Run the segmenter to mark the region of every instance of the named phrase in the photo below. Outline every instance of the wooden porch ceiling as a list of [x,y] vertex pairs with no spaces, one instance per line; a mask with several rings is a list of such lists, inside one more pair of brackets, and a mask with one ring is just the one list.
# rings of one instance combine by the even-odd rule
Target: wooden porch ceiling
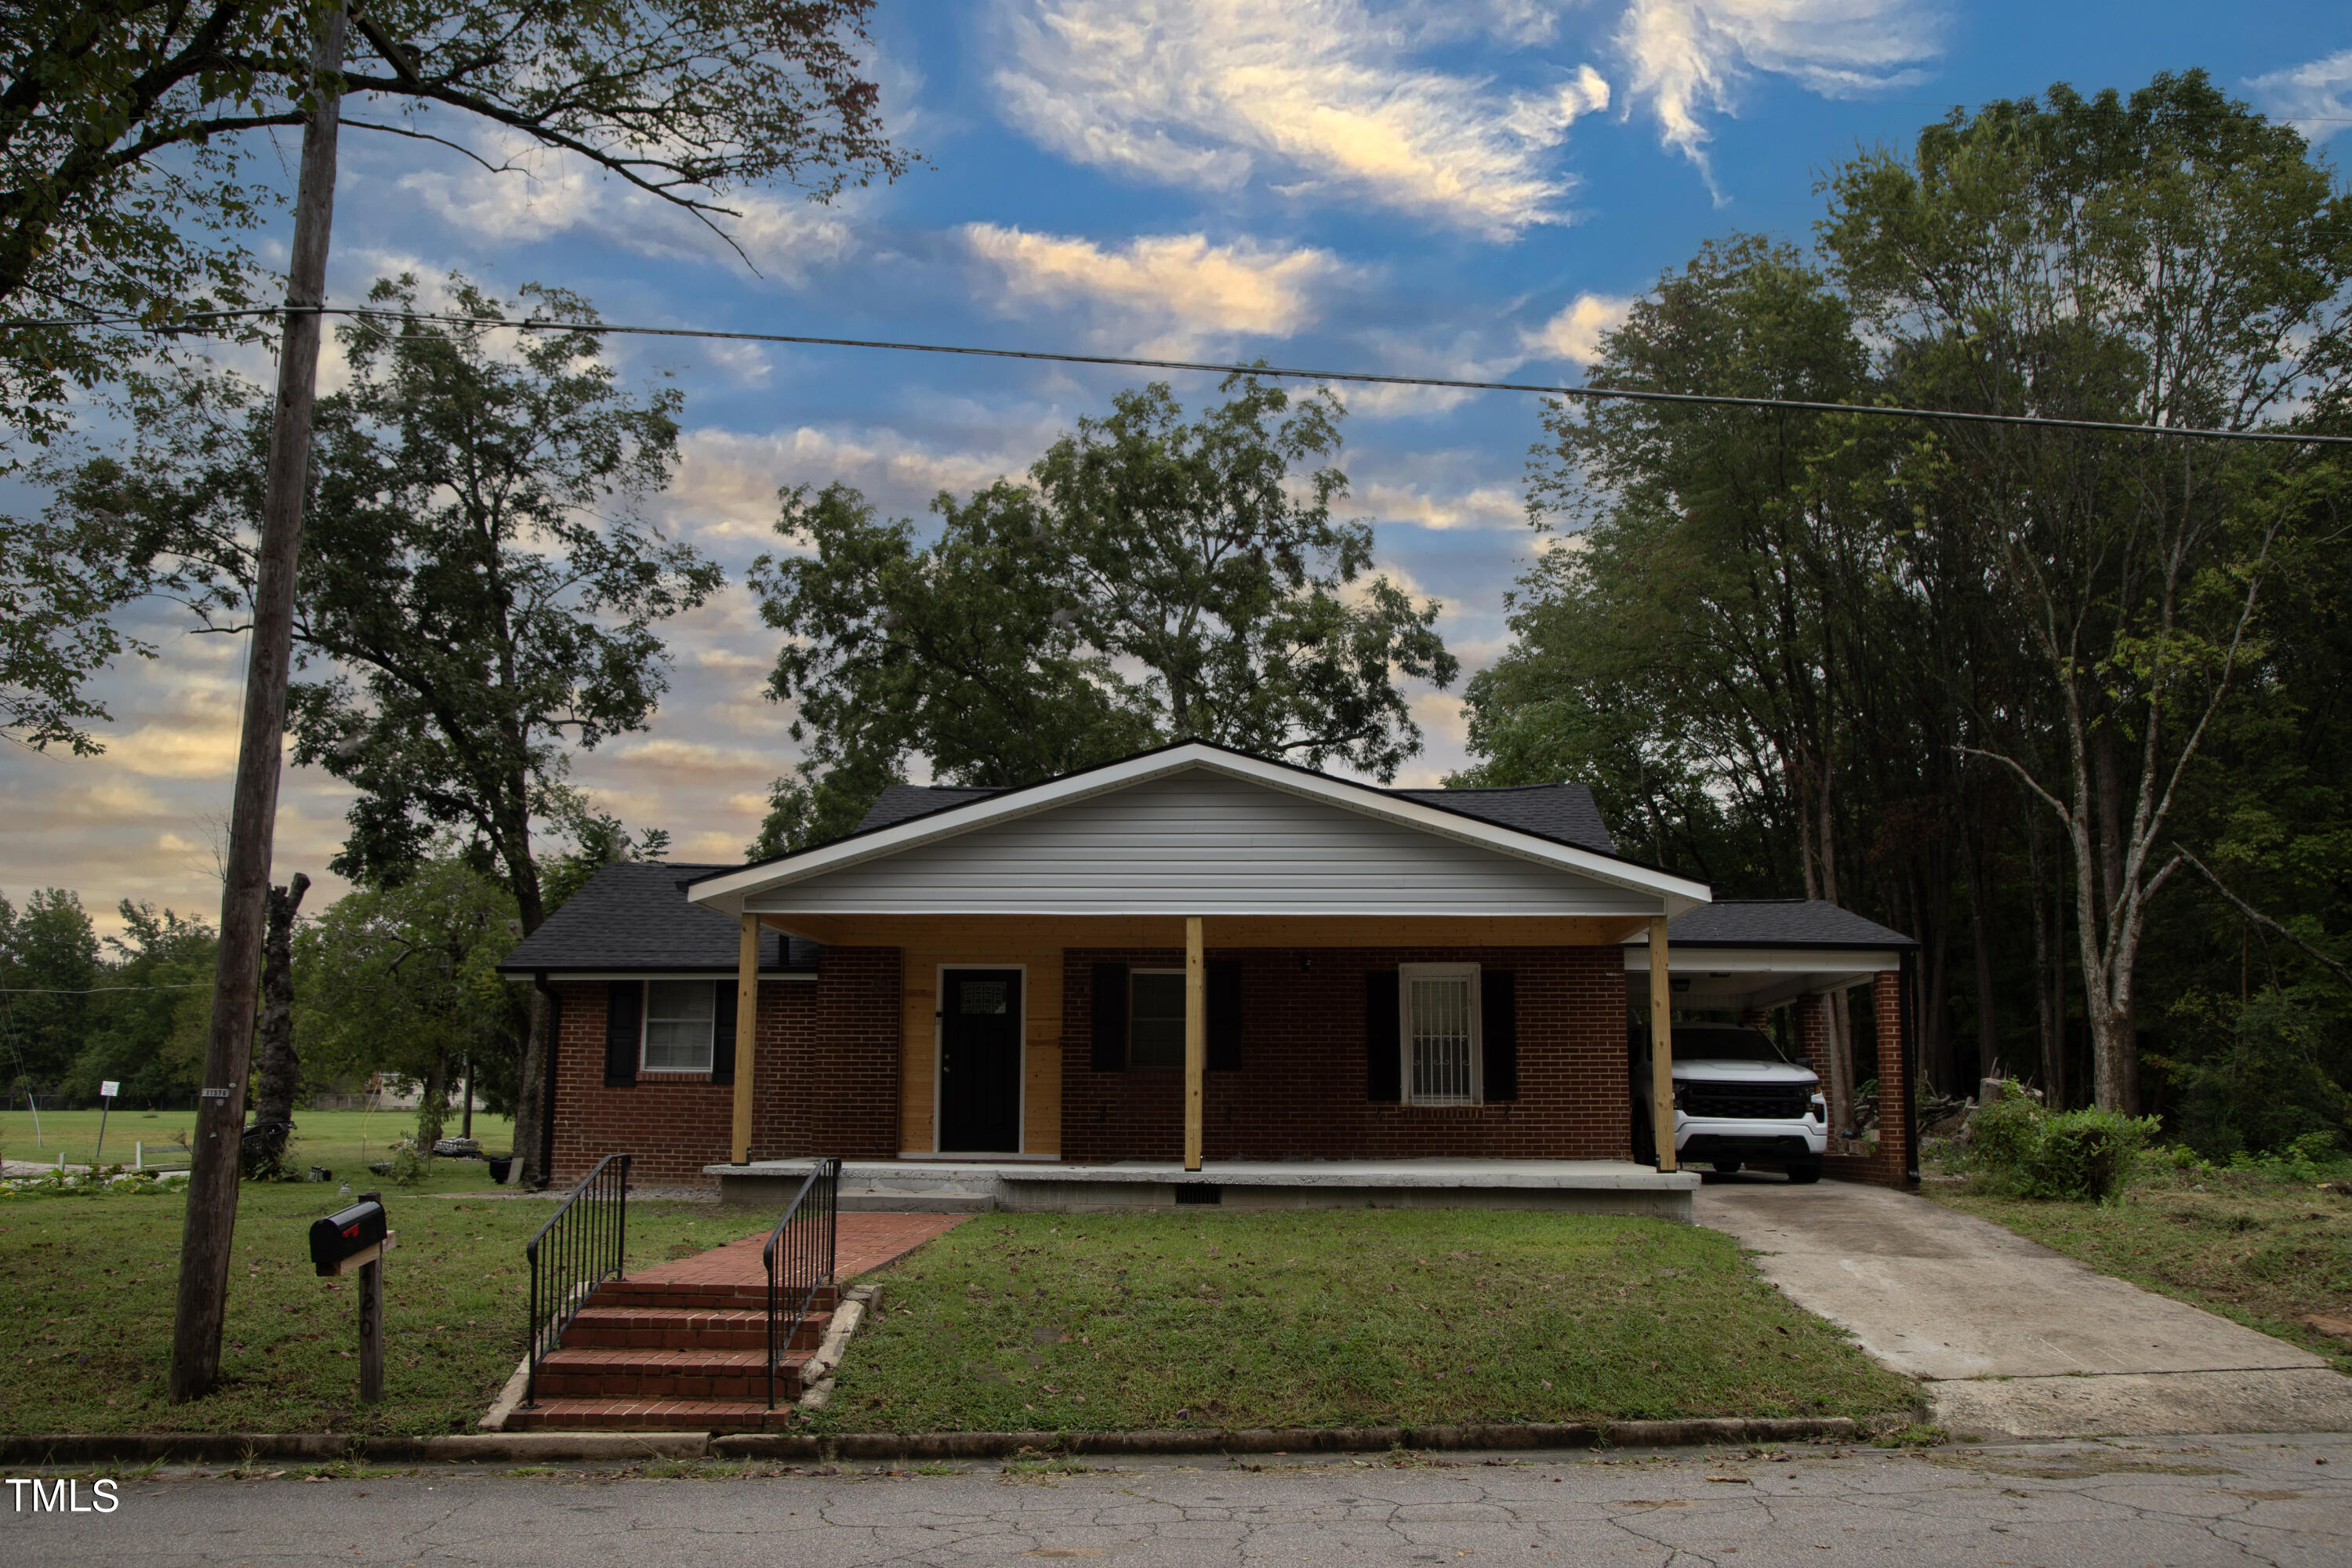
[[[1620,943],[1649,924],[1644,917],[1221,916],[1204,916],[1204,942],[1209,948],[1491,947],[1601,946]],[[803,915],[770,913],[757,917],[765,925],[832,946],[939,948],[970,941],[994,949],[1009,943],[1053,948],[1184,948],[1185,922],[1181,916]]]

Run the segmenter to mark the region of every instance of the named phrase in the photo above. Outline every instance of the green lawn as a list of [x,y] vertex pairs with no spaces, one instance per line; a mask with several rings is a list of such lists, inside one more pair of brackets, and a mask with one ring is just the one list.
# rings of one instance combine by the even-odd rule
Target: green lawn
[[885,1309],[853,1344],[822,1424],[830,1430],[1055,1429],[1307,1426],[1673,1417],[1910,1415],[1921,1408],[1916,1384],[1874,1366],[1827,1323],[1798,1310],[1763,1282],[1727,1236],[1656,1220],[1474,1211],[1341,1211],[1280,1215],[981,1215],[887,1271]]
[[[357,1405],[352,1280],[317,1279],[307,1256],[307,1226],[337,1205],[336,1188],[305,1184],[245,1184],[241,1192],[221,1390],[189,1406],[166,1403],[166,1373],[184,1201],[179,1194],[0,1198],[0,1321],[12,1325],[0,1353],[0,1432],[228,1431],[417,1434],[471,1429],[510,1374],[524,1343],[528,1279],[521,1247],[555,1210],[549,1202],[494,1197],[480,1163],[445,1162],[421,1188],[386,1188],[384,1200],[398,1242],[386,1265],[387,1402],[373,1408]],[[632,1201],[628,1212],[629,1265],[635,1269],[752,1232],[759,1218],[703,1205]]]
[[[366,1162],[385,1160],[392,1142],[415,1131],[415,1110],[343,1111],[297,1111],[289,1161],[299,1168],[315,1164],[334,1170],[338,1180],[362,1173]],[[39,1115],[39,1138],[36,1137],[33,1115],[20,1104],[0,1115],[0,1154],[10,1160],[53,1163],[62,1152],[69,1164],[88,1164],[99,1151],[100,1110],[45,1111]],[[106,1121],[103,1153],[105,1163],[131,1163],[135,1145],[142,1143],[148,1164],[185,1165],[196,1114],[192,1110],[148,1112],[119,1105]],[[487,1152],[503,1154],[512,1147],[511,1120],[478,1111],[473,1119],[474,1135]],[[446,1136],[458,1134],[461,1116],[452,1111],[444,1128]]]
[[2200,1176],[2158,1170],[2137,1180],[2120,1201],[2102,1205],[1990,1197],[1931,1182],[1922,1190],[1939,1203],[1990,1219],[2107,1274],[2180,1300],[2333,1358],[2339,1371],[2352,1373],[2352,1342],[2317,1331],[2300,1321],[2308,1314],[2352,1320],[2352,1200],[2343,1194],[2256,1174],[2223,1171]]

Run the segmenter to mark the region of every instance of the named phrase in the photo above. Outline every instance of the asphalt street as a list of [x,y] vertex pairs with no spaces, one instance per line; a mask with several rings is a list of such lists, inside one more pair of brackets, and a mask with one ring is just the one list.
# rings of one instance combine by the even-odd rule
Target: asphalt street
[[22,1487],[0,1532],[0,1561],[17,1568],[53,1564],[625,1564],[954,1565],[1089,1560],[1139,1565],[1509,1562],[1824,1568],[1913,1563],[2004,1568],[2163,1568],[2253,1563],[2335,1568],[2352,1561],[2352,1436],[2303,1434],[1885,1451],[1806,1447],[1520,1458],[1273,1459],[1262,1465],[1139,1463],[1076,1473],[1034,1467],[961,1466],[933,1473],[746,1474],[719,1467],[688,1467],[667,1477],[564,1469],[532,1475],[436,1468],[321,1479],[194,1472],[122,1477],[120,1505],[110,1514],[31,1512]]

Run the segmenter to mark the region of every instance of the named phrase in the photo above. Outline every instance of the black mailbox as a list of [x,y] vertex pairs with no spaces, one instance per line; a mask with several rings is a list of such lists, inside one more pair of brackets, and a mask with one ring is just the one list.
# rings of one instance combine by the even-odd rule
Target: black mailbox
[[382,1244],[387,1237],[386,1214],[381,1203],[372,1194],[364,1194],[352,1206],[313,1222],[310,1233],[310,1256],[320,1276],[334,1275],[346,1259]]

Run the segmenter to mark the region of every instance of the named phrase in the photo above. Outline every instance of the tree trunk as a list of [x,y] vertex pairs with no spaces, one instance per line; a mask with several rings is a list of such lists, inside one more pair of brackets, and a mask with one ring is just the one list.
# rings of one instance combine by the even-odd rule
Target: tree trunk
[[1987,858],[1980,846],[1971,842],[1963,844],[1969,871],[1977,1018],[1977,1076],[1979,1080],[1994,1076],[2000,1069],[1999,1032],[1995,1003],[1995,984],[1987,909],[1990,879],[1984,863]]
[[325,10],[312,59],[318,100],[304,131],[289,278],[274,426],[267,464],[239,752],[234,788],[213,1006],[192,1156],[174,1314],[169,1393],[174,1404],[202,1397],[217,1381],[238,1195],[239,1157],[283,743],[297,568],[315,397],[317,365],[334,182],[340,101],[325,84],[340,79],[347,14],[339,4]]
[[290,944],[295,917],[310,883],[306,875],[297,871],[288,885],[269,889],[262,979],[262,1010],[256,1038],[257,1064],[255,1117],[256,1122],[290,1121],[299,1085],[299,1062],[294,1043]]
[[443,1135],[448,1088],[447,1052],[444,1049],[436,1053],[426,1077],[418,1111],[416,1140],[420,1154],[429,1160]]

